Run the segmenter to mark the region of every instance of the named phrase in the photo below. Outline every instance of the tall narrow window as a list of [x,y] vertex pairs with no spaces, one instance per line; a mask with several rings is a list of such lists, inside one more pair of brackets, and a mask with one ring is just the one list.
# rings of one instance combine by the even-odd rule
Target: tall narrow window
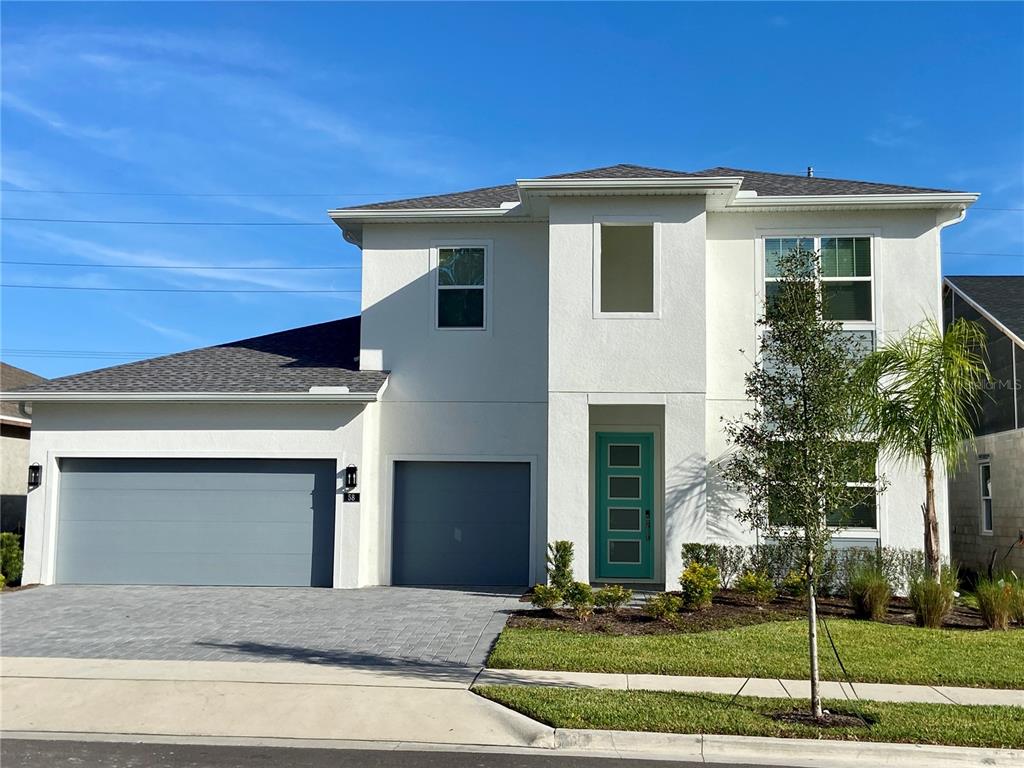
[[981,527],[982,533],[993,533],[993,515],[991,485],[991,467],[990,463],[983,463],[979,465],[980,479],[981,509]]
[[437,266],[437,327],[444,329],[485,329],[486,248],[480,246],[466,247],[438,247]]
[[654,313],[655,279],[654,224],[625,224],[601,223],[600,228],[600,275],[599,312],[604,313]]

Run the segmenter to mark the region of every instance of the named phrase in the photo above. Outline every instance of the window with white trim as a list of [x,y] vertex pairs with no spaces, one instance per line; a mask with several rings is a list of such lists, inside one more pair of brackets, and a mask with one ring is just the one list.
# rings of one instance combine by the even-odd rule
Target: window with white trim
[[441,329],[458,329],[483,330],[486,326],[487,247],[483,245],[466,246],[441,246],[437,248],[436,311],[436,328]]
[[846,236],[831,236],[764,237],[764,252],[765,300],[769,304],[778,291],[779,279],[779,259],[795,250],[814,251],[820,254],[821,272],[819,283],[823,306],[823,319],[840,322],[846,334],[853,338],[866,353],[875,347],[875,318],[872,237],[868,235]]
[[988,534],[993,533],[993,514],[991,484],[991,463],[979,463],[980,494],[981,502],[981,532]]
[[654,314],[656,310],[655,303],[656,273],[654,223],[620,222],[601,222],[599,228],[600,232],[598,312],[602,314]]

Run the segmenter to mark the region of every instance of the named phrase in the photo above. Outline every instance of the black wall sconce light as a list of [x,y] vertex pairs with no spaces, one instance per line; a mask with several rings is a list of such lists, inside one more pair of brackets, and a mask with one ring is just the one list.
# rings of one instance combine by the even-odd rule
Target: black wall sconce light
[[42,481],[42,465],[35,463],[28,467],[28,490],[32,490],[39,487]]
[[358,471],[355,465],[350,464],[345,468],[344,475],[344,485],[346,489],[351,489],[357,487],[357,475]]

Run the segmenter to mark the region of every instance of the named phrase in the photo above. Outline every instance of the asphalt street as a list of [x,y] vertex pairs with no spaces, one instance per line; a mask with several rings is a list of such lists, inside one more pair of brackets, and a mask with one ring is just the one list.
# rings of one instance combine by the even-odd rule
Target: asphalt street
[[[0,745],[0,763],[6,768],[175,768],[365,768],[622,768],[626,766],[664,766],[674,768],[696,768],[699,763],[570,756],[557,754],[543,755],[429,751],[404,751],[167,744],[84,741],[4,739]],[[736,764],[718,764],[719,768],[750,768]]]

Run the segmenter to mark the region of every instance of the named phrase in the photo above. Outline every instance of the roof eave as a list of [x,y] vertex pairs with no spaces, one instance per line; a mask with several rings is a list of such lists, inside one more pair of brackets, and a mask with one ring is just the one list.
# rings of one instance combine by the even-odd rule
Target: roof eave
[[882,209],[964,209],[974,204],[980,198],[980,193],[901,193],[842,195],[809,195],[738,197],[723,210],[735,212],[790,210]]
[[378,401],[386,386],[386,382],[378,391],[366,393],[338,392],[76,392],[68,391],[0,393],[0,399],[24,402],[138,402],[151,403],[164,402],[267,403],[332,403],[345,402],[366,403]]

